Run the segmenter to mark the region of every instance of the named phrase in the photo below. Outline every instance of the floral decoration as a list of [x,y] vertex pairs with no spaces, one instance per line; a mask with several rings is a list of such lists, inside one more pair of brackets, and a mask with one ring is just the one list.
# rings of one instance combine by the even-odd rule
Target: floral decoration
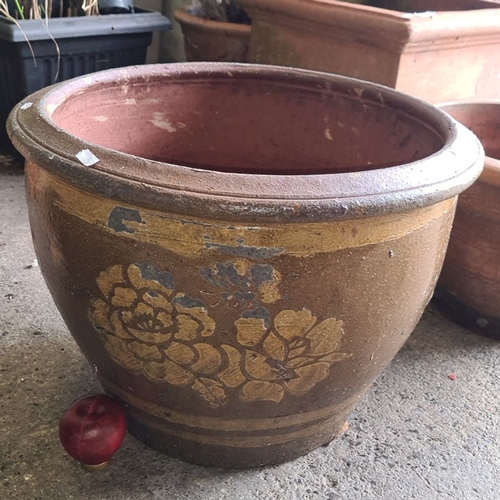
[[287,392],[295,396],[306,394],[316,384],[328,376],[331,365],[347,357],[346,353],[338,352],[343,336],[342,322],[332,318],[319,322],[307,308],[299,311],[284,310],[277,314],[271,327],[266,327],[265,318],[240,318],[236,322],[238,344],[246,347],[243,366],[245,381],[242,387],[241,398],[246,401],[253,401],[264,399],[279,402]]
[[[233,336],[228,344],[216,344],[213,339],[216,324],[203,301],[177,291],[174,276],[169,272],[159,270],[154,264],[146,263],[127,266],[115,265],[100,274],[96,281],[103,296],[92,300],[89,316],[96,330],[100,332],[110,356],[118,363],[153,380],[165,382],[175,386],[189,386],[213,407],[219,407],[226,402],[228,389],[237,389],[240,400],[250,402],[266,400],[280,402],[287,393],[293,396],[305,395],[316,384],[327,377],[332,364],[346,358],[350,354],[339,352],[343,337],[342,322],[332,318],[320,321],[308,310],[282,310],[271,320],[268,310],[263,307],[248,309],[235,321]],[[260,276],[270,277],[260,283],[274,283],[276,274],[270,269],[259,269]],[[221,277],[215,273],[212,278],[216,281]]]

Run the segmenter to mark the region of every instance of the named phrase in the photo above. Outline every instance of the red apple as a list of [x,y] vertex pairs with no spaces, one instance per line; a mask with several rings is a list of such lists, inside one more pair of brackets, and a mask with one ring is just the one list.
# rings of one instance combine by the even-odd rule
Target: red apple
[[60,421],[59,430],[60,441],[68,454],[84,465],[91,466],[101,465],[109,461],[122,444],[126,431],[126,417],[122,406],[114,399],[103,394],[88,396],[78,400],[65,412]]

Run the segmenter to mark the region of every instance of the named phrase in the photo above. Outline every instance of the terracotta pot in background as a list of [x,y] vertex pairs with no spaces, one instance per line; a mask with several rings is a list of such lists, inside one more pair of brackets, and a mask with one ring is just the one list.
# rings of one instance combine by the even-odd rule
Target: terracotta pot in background
[[147,444],[190,462],[227,467],[257,466],[290,460],[334,439],[357,402],[405,342],[431,296],[444,258],[457,196],[478,177],[484,160],[481,147],[474,135],[436,108],[384,87],[332,75],[265,66],[206,63],[141,67],[98,73],[35,94],[13,111],[8,125],[13,142],[25,157],[30,218],[37,255],[50,291],[69,328],[108,393],[126,403],[130,431]]
[[189,8],[183,8],[175,11],[175,18],[181,26],[184,37],[185,50],[187,60],[193,62],[203,61],[214,62],[246,62],[250,39],[251,25],[213,21],[199,17],[189,12]]
[[486,154],[484,171],[478,180],[460,196],[455,221],[445,262],[434,300],[445,314],[455,321],[479,333],[500,339],[500,102],[467,102],[444,105],[440,107],[472,130],[480,139],[485,149]]
[[291,66],[337,73],[383,84],[435,103],[474,97],[500,98],[498,79],[500,72],[500,5],[480,0],[409,0],[403,3],[411,13],[399,12],[393,8],[400,2],[393,0],[379,2],[385,9],[331,0],[238,0],[252,18],[252,33],[248,61],[254,63]]

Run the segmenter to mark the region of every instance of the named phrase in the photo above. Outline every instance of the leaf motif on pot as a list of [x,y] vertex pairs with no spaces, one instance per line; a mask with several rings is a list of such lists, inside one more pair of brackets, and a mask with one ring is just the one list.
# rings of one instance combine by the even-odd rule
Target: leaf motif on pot
[[108,317],[109,307],[107,303],[100,299],[93,299],[91,304],[92,316],[93,323],[95,328],[99,331],[107,331],[111,330],[110,322]]
[[195,372],[203,374],[209,374],[213,373],[218,372],[221,364],[221,354],[216,348],[209,344],[205,343],[198,343],[193,345],[199,354],[199,359],[190,368]]
[[[116,286],[112,295],[111,300],[112,305],[118,307],[131,307],[138,299],[137,295],[134,290],[125,286]],[[144,305],[143,303],[139,303],[139,305]]]
[[239,350],[232,346],[224,344],[220,345],[227,356],[227,367],[217,375],[220,381],[227,387],[233,388],[238,386],[247,380],[245,376],[242,372],[240,364],[242,359],[242,355]]
[[276,317],[274,321],[274,325],[277,333],[282,337],[289,340],[302,338],[305,334],[315,324],[316,319],[308,309],[304,309],[300,311],[286,310],[280,312]]
[[174,362],[180,365],[187,365],[192,364],[196,357],[196,354],[193,349],[189,346],[185,344],[178,342],[173,341],[165,351],[164,351],[168,358]]
[[201,377],[195,381],[191,387],[203,397],[212,406],[216,407],[225,404],[226,400],[226,394],[222,384],[212,379]]
[[177,319],[179,326],[179,331],[174,334],[174,337],[179,340],[187,341],[188,342],[197,339],[197,332],[199,324],[196,320],[188,316],[189,315],[180,314]]
[[123,343],[118,338],[110,336],[107,340],[106,344],[106,348],[110,354],[116,361],[122,365],[127,367],[134,371],[140,370],[144,363],[141,359],[128,350]]
[[192,322],[188,325],[187,319],[197,322],[200,327],[200,331],[199,334],[203,337],[208,337],[214,334],[215,328],[215,321],[209,316],[206,304],[202,301],[198,299],[193,299],[185,294],[177,294],[173,299],[172,303],[179,314],[183,314],[184,323],[181,322],[181,327],[177,333],[177,335],[189,335],[190,327],[193,326]]
[[305,335],[311,341],[311,353],[316,356],[321,356],[330,354],[336,351],[339,347],[342,339],[343,331],[341,322],[337,321],[333,318],[329,318],[316,326]]
[[106,298],[109,298],[111,295],[114,287],[118,286],[121,284],[125,284],[126,282],[122,266],[116,265],[101,273],[97,279],[97,282],[99,287]]
[[273,401],[277,403],[283,399],[284,395],[284,388],[281,384],[253,380],[248,382],[243,386],[240,398],[242,401],[251,402],[262,400]]
[[259,291],[262,302],[269,304],[276,302],[282,298],[281,294],[280,294],[278,286],[279,282],[268,282],[263,284],[259,287]]
[[251,377],[258,380],[267,381],[275,380],[280,378],[279,372],[272,363],[268,362],[271,360],[275,361],[274,359],[267,356],[267,353],[263,354],[253,351],[247,350],[244,365],[246,373]]
[[267,328],[265,324],[265,320],[262,318],[254,318],[240,317],[235,323],[237,331],[237,339],[240,344],[247,347],[253,347],[259,343],[267,332]]
[[131,342],[128,346],[128,350],[141,360],[150,361],[156,361],[161,360],[162,357],[156,346],[151,346],[138,342]]
[[329,374],[330,364],[326,362],[317,362],[294,369],[297,376],[286,383],[286,387],[289,392],[294,395],[302,395],[308,392],[315,385],[326,378]]
[[168,382],[173,385],[186,385],[192,383],[195,379],[194,375],[189,370],[182,367],[176,363],[167,359],[165,359],[160,362],[152,362],[144,365],[144,373],[154,380]]

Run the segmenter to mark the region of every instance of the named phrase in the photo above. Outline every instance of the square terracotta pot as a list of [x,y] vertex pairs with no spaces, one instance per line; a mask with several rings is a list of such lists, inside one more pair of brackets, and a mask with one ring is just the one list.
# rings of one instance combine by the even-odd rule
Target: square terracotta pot
[[[249,62],[299,67],[341,74],[386,85],[411,94],[433,103],[477,97],[488,98],[500,98],[500,4],[481,0],[409,0],[397,2],[393,0],[378,0],[379,8],[331,0],[238,0],[252,18],[252,33],[248,58]],[[395,11],[397,3],[410,12]]]

